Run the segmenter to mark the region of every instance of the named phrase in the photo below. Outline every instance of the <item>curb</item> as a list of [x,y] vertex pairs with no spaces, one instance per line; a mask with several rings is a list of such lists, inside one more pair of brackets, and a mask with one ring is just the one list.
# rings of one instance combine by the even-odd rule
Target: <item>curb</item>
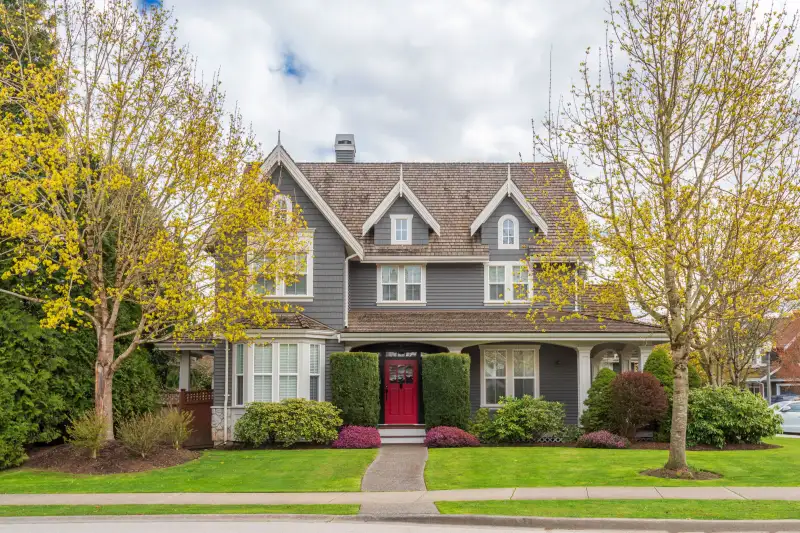
[[189,515],[52,516],[0,518],[0,524],[115,522],[185,522],[202,521],[225,522],[273,522],[277,521],[383,523],[460,526],[479,526],[517,528],[533,528],[557,530],[613,530],[666,531],[671,533],[704,531],[708,533],[737,532],[764,532],[771,533],[800,531],[800,520],[697,520],[651,519],[585,518],[528,517],[477,515],[305,515],[279,514],[193,514]]
[[654,519],[590,518],[495,516],[491,515],[415,515],[397,516],[375,515],[358,515],[356,516],[338,516],[333,521],[355,521],[393,523],[408,523],[432,525],[502,527],[511,528],[534,528],[560,530],[613,530],[666,531],[671,533],[704,531],[708,533],[717,532],[766,532],[770,533],[800,531],[800,520],[700,520]]

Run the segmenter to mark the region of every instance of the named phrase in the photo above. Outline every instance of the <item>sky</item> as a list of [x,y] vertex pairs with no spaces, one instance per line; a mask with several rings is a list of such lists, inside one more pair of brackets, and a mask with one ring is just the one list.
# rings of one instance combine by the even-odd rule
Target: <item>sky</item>
[[[187,44],[205,78],[218,71],[231,108],[237,104],[245,120],[251,123],[266,152],[274,146],[280,129],[282,142],[296,161],[333,161],[333,140],[336,133],[355,134],[358,161],[532,161],[531,117],[540,120],[547,111],[552,56],[552,95],[567,94],[588,46],[598,48],[604,41],[605,2],[598,0],[426,0],[422,1],[368,0],[163,0],[163,7],[175,11],[180,39]],[[159,0],[139,0],[151,5]]]

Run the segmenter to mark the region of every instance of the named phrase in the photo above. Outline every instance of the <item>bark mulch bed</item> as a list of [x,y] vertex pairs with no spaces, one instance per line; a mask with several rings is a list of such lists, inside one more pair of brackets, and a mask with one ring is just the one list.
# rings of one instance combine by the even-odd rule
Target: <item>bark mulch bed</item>
[[200,452],[185,449],[177,450],[170,446],[162,446],[157,448],[145,458],[135,455],[118,442],[114,441],[103,447],[99,452],[96,460],[89,459],[88,451],[65,444],[33,450],[29,453],[29,460],[25,463],[25,467],[76,474],[108,474],[141,472],[183,464],[199,457]]
[[661,468],[643,471],[640,473],[643,475],[662,478],[701,481],[718,479],[722,477],[721,475],[708,471],[696,471],[692,470],[686,471],[681,471],[669,470]]

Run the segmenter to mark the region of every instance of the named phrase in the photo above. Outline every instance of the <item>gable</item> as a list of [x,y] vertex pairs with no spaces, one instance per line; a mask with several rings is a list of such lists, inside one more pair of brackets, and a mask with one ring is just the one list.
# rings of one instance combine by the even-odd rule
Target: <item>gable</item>
[[[490,257],[500,259],[499,255],[507,255],[509,259],[517,259],[523,255],[532,236],[539,230],[536,225],[532,223],[523,211],[512,198],[505,197],[484,223],[481,228],[481,242],[489,247],[490,253]],[[498,242],[499,236],[499,222],[506,214],[516,218],[519,229],[519,234],[520,244],[519,249],[511,250],[499,250]]]
[[386,212],[374,226],[374,243],[380,245],[391,245],[391,219],[392,215],[412,215],[412,245],[423,244],[428,244],[429,240],[429,226],[409,202],[403,197],[399,197],[395,201]]
[[540,231],[546,235],[548,234],[548,225],[536,209],[528,200],[516,184],[511,177],[511,167],[509,164],[507,178],[505,183],[500,187],[492,198],[483,209],[470,226],[471,234],[474,235],[484,224],[506,198],[512,199],[522,211],[527,219],[529,219]]

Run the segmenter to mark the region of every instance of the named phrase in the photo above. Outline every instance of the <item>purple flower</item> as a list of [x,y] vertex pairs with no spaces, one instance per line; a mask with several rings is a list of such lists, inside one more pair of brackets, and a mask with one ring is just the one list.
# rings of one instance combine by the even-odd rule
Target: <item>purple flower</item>
[[627,438],[614,434],[604,430],[594,432],[585,434],[580,437],[577,442],[577,447],[588,448],[598,448],[621,449],[629,448],[630,444]]

